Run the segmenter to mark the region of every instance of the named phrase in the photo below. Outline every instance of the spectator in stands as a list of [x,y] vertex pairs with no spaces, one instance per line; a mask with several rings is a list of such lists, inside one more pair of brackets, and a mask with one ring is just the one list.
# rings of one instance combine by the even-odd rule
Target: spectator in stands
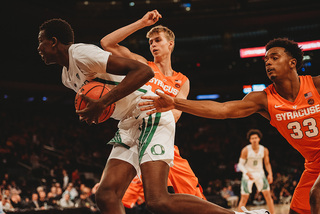
[[290,192],[288,191],[289,183],[287,182],[282,188],[279,196],[280,200],[280,204],[289,204],[291,201],[292,196]]
[[31,200],[28,207],[31,208],[36,209],[40,209],[39,198],[38,193],[34,192],[33,194],[32,192]]
[[235,195],[232,189],[232,186],[230,185],[227,186],[229,187],[223,187],[223,188],[220,192],[221,196],[228,201],[228,205],[232,207],[236,207],[238,205],[239,197]]
[[65,193],[67,194],[64,194],[63,198],[60,199],[60,206],[63,208],[69,208],[74,207],[74,203],[73,202],[70,198],[70,197],[69,193]]
[[40,209],[47,209],[48,202],[47,201],[47,196],[46,192],[42,190],[43,191],[39,191],[39,198],[38,202],[40,207]]
[[48,208],[53,208],[58,207],[57,201],[58,201],[55,197],[53,193],[52,192],[48,192],[47,197],[47,202]]
[[265,200],[264,200],[261,192],[257,191],[255,195],[252,203],[255,205],[260,206],[258,205],[262,205],[266,203]]
[[70,183],[68,184],[66,189],[62,195],[63,198],[64,196],[64,195],[68,193],[70,195],[70,199],[73,200],[79,195],[78,191],[76,189],[73,185],[73,183]]
[[63,169],[62,171],[63,181],[62,188],[65,189],[66,189],[69,183],[70,179],[69,178],[69,174],[68,176],[67,170]]
[[89,197],[89,195],[85,192],[81,192],[79,198],[75,200],[75,207],[86,207],[93,211],[96,211],[97,210],[94,203],[93,202]]
[[3,210],[2,200],[2,196],[0,193],[0,214],[5,214],[5,212]]
[[21,203],[21,198],[19,194],[12,194],[10,200],[10,202],[13,208],[17,209],[21,209],[24,208],[22,202]]

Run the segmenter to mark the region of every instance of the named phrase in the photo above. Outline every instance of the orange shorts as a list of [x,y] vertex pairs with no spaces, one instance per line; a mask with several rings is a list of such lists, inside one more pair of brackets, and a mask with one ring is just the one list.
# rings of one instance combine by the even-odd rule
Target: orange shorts
[[203,192],[201,187],[199,183],[198,184],[198,179],[195,175],[190,166],[187,160],[182,158],[179,153],[179,150],[177,146],[175,146],[174,155],[174,166],[170,168],[168,179],[168,186],[173,186],[175,193],[180,193],[194,195],[199,197],[203,199],[206,199],[202,192]]
[[290,207],[291,209],[300,214],[310,214],[311,212],[310,210],[309,195],[311,188],[320,174],[319,172],[311,172],[307,170],[305,170],[301,176],[300,180],[294,192]]
[[139,178],[137,175],[131,182],[122,199],[122,202],[126,208],[131,208],[136,204],[141,204],[145,201],[143,187],[142,183]]

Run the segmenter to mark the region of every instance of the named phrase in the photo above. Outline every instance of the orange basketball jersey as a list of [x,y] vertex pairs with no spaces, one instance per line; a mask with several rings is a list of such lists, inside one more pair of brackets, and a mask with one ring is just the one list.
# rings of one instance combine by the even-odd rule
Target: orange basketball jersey
[[276,91],[273,84],[267,87],[265,91],[267,94],[269,115],[271,116],[270,124],[276,128],[294,148],[300,152],[305,159],[305,168],[311,170],[320,170],[316,163],[320,161],[320,136],[319,132],[320,124],[320,95],[315,87],[311,76],[299,76],[300,80],[300,90],[294,102],[291,102],[281,97]]
[[154,92],[158,90],[162,91],[166,94],[173,97],[176,97],[179,92],[181,87],[185,83],[188,78],[180,72],[176,72],[174,71],[172,76],[165,76],[159,69],[154,62],[152,62],[148,61],[148,65],[151,67],[155,74],[155,76],[145,85],[149,85],[152,87],[152,91]]

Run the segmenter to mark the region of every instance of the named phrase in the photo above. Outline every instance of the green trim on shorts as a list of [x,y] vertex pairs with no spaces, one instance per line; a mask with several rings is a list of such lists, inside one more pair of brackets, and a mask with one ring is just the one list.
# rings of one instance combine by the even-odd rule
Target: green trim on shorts
[[145,126],[145,121],[143,118],[143,125],[140,137],[139,138],[139,164],[144,154],[146,149],[149,145],[159,124],[161,116],[161,113],[156,113],[154,122],[152,125],[152,116],[150,115],[147,122],[147,126]]
[[243,190],[246,194],[250,194],[248,187],[248,183],[247,179],[243,178],[241,180],[241,185]]
[[115,134],[115,136],[107,143],[110,144],[118,144],[126,148],[126,149],[130,149],[130,147],[122,142],[121,136],[119,132],[119,129]]
[[[112,81],[103,79],[96,77],[98,78],[92,79],[95,81],[100,82],[106,84],[113,85],[117,85],[121,82]],[[139,91],[143,93],[147,93],[147,90],[139,88],[139,89],[136,90]]]
[[265,175],[263,178],[263,186],[262,190],[267,190],[269,186],[268,180],[267,179]]

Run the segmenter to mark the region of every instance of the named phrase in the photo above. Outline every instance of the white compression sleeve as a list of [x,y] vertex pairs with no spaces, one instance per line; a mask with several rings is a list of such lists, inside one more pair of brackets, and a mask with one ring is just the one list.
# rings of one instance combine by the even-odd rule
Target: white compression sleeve
[[239,170],[245,174],[248,172],[244,165],[246,161],[246,159],[239,158],[238,168],[241,169]]

